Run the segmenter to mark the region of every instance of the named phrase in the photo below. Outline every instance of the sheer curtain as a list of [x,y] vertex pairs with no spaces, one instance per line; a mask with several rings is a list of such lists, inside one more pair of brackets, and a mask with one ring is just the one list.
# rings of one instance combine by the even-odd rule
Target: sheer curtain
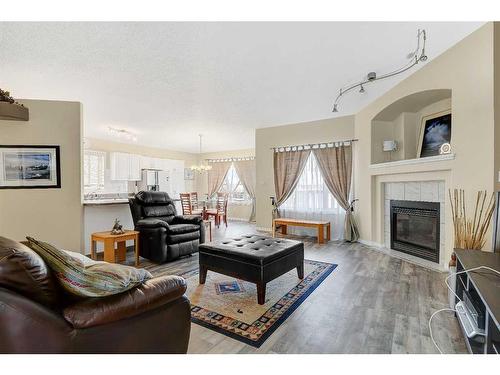
[[[330,192],[324,181],[315,156],[311,153],[307,160],[306,165],[295,189],[288,199],[280,206],[281,217],[286,217],[293,218],[315,220],[324,220],[331,222],[331,239],[343,239],[345,215],[345,211],[337,202]],[[308,228],[295,227],[290,226],[287,231],[293,234],[317,236],[316,229]]]

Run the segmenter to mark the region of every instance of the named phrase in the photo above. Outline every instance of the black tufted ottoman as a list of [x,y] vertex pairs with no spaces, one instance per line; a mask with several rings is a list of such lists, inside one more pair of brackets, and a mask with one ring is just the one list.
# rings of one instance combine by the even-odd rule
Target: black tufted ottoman
[[265,301],[266,283],[295,268],[301,280],[304,276],[304,247],[302,242],[292,240],[269,237],[251,234],[229,239],[201,244],[199,248],[199,283],[204,285],[208,269],[209,270],[258,284],[257,285],[258,303],[262,305]]

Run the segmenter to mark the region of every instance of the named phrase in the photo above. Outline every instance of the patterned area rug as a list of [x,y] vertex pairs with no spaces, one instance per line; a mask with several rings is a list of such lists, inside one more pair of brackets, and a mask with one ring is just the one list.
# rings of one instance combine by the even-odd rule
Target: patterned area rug
[[192,270],[180,275],[186,279],[188,286],[186,293],[191,302],[192,320],[193,322],[228,336],[255,347],[260,347],[264,342],[287,318],[325,279],[338,265],[310,260],[304,260],[304,280],[299,280],[295,269],[268,283],[266,290],[266,299],[264,305],[257,305],[257,293],[255,284],[239,280],[210,271],[208,271],[205,285],[200,285],[198,279],[198,268]]

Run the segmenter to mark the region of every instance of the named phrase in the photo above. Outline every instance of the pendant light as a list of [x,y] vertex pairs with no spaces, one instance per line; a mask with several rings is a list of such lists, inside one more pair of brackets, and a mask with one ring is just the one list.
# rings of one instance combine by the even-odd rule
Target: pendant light
[[[212,166],[207,164],[204,164],[201,160],[200,164],[196,165],[192,165],[190,169],[194,171],[196,171],[200,173],[207,172],[212,169]],[[202,152],[202,134],[199,134],[199,153],[201,156]]]

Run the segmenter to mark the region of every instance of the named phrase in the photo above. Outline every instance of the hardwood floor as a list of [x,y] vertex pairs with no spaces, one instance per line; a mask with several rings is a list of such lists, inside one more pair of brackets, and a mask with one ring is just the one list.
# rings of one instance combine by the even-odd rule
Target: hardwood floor
[[[358,243],[352,244],[331,241],[319,246],[314,238],[302,238],[305,245],[305,258],[339,264],[337,268],[271,336],[260,348],[254,348],[193,323],[188,353],[427,353],[438,353],[429,337],[428,320],[433,311],[447,306],[447,290],[444,283],[445,274],[430,270],[389,256]],[[467,353],[465,343],[456,320],[452,313],[444,312],[433,319],[433,332],[435,338],[444,353]],[[155,265],[141,258],[141,266],[149,269],[156,274],[176,274],[196,266],[199,258],[195,255],[169,264]],[[247,223],[232,221],[227,228],[213,229],[213,238],[217,239],[255,232],[255,226]],[[127,262],[133,266],[133,254],[128,254]]]

